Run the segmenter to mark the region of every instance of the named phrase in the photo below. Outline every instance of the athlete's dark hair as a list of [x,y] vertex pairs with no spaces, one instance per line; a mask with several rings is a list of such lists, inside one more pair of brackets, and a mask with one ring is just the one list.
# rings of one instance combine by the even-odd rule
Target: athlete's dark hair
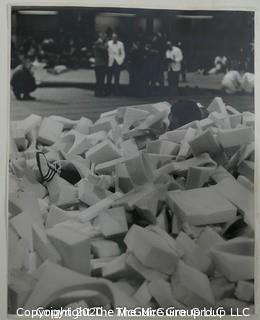
[[178,119],[178,126],[180,127],[186,124],[195,120],[201,120],[202,118],[202,114],[200,109],[195,101],[189,100],[181,99],[171,105],[171,111],[172,115]]

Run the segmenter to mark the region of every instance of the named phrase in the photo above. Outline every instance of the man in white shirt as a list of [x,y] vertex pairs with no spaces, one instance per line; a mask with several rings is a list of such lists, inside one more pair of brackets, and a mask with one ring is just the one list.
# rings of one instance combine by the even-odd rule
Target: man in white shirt
[[107,44],[108,46],[108,74],[107,81],[109,93],[111,92],[112,78],[114,75],[115,91],[118,94],[121,67],[125,59],[125,53],[124,46],[123,42],[119,41],[116,33],[112,33],[112,40],[109,40]]
[[166,58],[167,62],[168,60],[168,83],[169,89],[171,94],[175,95],[178,94],[179,80],[179,76],[181,69],[181,63],[183,59],[183,57],[181,49],[176,46],[173,46],[171,42],[169,40],[167,43]]

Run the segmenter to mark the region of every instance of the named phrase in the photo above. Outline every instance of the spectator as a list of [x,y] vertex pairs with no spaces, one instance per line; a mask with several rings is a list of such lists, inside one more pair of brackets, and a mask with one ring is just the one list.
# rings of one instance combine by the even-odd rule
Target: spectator
[[175,95],[179,93],[179,77],[181,69],[181,63],[183,58],[181,49],[177,46],[173,46],[171,42],[169,41],[167,42],[166,59],[168,63],[168,83],[170,94],[171,94]]
[[22,63],[22,64],[17,67],[14,71],[13,76],[12,74],[11,85],[16,99],[21,100],[21,99],[26,100],[34,100],[36,99],[29,94],[36,89],[36,84],[35,79],[32,72],[32,64],[30,59],[26,58],[25,57]]
[[107,61],[108,57],[107,50],[107,46],[105,40],[106,40],[106,36],[104,33],[100,33],[98,38],[94,45],[94,49],[95,69],[96,82],[95,95],[97,97],[101,97],[105,95],[105,78],[107,71]]
[[144,93],[144,51],[143,47],[140,42],[141,41],[135,41],[137,42],[133,42],[129,52],[129,67],[130,81],[130,85],[131,93],[135,96],[142,96]]
[[109,93],[111,93],[112,79],[114,76],[115,89],[115,93],[118,94],[119,92],[119,88],[120,74],[123,62],[124,62],[125,58],[125,51],[123,42],[119,41],[116,33],[112,33],[112,40],[109,40],[107,44],[108,46],[108,72],[107,81]]

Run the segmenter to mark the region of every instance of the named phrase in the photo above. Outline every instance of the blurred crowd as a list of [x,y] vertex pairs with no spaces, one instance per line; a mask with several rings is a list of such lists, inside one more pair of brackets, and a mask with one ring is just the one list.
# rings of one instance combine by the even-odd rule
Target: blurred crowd
[[[129,88],[132,96],[146,96],[152,93],[155,87],[168,87],[171,95],[179,95],[179,81],[186,81],[187,66],[190,58],[179,38],[173,41],[164,34],[159,32],[149,37],[137,34],[135,40],[119,38],[117,34],[110,31],[98,34],[96,40],[90,43],[82,39],[75,39],[70,35],[61,35],[57,39],[49,35],[37,40],[32,37],[12,37],[11,52],[11,65],[12,69],[18,68],[19,78],[12,80],[13,90],[16,82],[20,83],[21,71],[28,67],[30,60],[33,64],[42,63],[49,72],[58,73],[71,69],[86,68],[94,68],[96,79],[95,95],[101,97],[113,94],[119,94],[120,72],[125,69],[129,71],[130,84]],[[203,65],[203,60],[197,69],[197,73],[207,75],[222,73],[225,75],[229,74],[223,86],[227,93],[243,90],[240,79],[239,89],[225,89],[232,78],[230,71],[236,71],[242,76],[240,72],[254,74],[254,49],[252,43],[249,51],[241,48],[235,59],[225,54],[212,57],[212,65]],[[19,88],[17,96],[21,96]],[[236,83],[238,78],[236,72]]]

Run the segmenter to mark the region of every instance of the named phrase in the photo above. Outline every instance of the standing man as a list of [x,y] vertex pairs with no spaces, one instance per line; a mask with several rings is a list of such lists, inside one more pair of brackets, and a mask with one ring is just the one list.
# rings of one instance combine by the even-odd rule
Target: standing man
[[106,35],[103,33],[99,33],[99,36],[97,40],[94,45],[95,68],[96,83],[95,92],[95,96],[97,97],[101,97],[105,96],[105,78],[107,71],[107,62],[108,58],[106,40]]
[[107,81],[109,93],[111,93],[112,79],[113,75],[114,77],[115,89],[115,93],[118,94],[119,92],[119,84],[121,68],[123,63],[125,59],[125,53],[124,46],[123,42],[119,41],[118,42],[118,37],[116,33],[112,33],[112,39],[108,41],[108,77]]
[[181,69],[181,63],[183,59],[183,57],[182,52],[180,48],[176,46],[173,46],[171,42],[169,40],[167,43],[166,55],[166,59],[168,63],[168,79],[169,93],[173,95],[177,95],[179,92],[179,77]]

